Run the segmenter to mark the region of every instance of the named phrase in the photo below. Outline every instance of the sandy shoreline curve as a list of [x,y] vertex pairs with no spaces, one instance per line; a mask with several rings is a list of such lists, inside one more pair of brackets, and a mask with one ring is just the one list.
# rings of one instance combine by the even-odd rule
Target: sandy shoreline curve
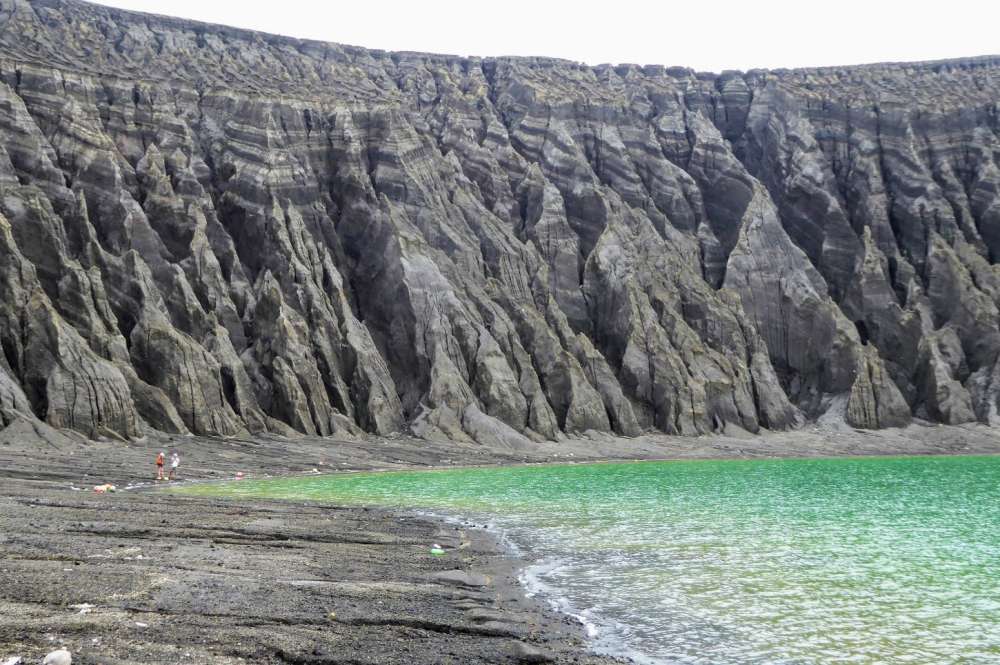
[[[655,436],[622,439],[598,434],[511,450],[400,438],[341,440],[304,438],[220,439],[154,436],[135,442],[83,440],[48,429],[8,427],[0,435],[0,661],[18,655],[31,664],[61,645],[74,652],[74,663],[414,663],[527,662],[608,663],[615,660],[591,653],[581,624],[526,595],[517,577],[525,564],[485,531],[400,510],[336,506],[304,501],[230,500],[152,491],[94,493],[95,484],[147,484],[155,474],[153,459],[157,450],[178,451],[183,459],[181,480],[225,480],[241,472],[251,478],[321,472],[400,470],[568,462],[927,454],[1000,455],[1000,432],[978,425],[957,427],[913,425],[907,428],[874,432],[820,427],[754,436],[731,430],[724,435],[694,438]],[[429,556],[431,543],[444,545],[447,556]]]

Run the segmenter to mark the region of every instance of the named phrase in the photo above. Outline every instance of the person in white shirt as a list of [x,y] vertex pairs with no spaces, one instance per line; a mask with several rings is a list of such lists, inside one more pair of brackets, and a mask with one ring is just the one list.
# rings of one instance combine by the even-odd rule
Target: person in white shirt
[[173,480],[180,464],[180,458],[178,453],[175,450],[172,455],[170,469],[168,479]]

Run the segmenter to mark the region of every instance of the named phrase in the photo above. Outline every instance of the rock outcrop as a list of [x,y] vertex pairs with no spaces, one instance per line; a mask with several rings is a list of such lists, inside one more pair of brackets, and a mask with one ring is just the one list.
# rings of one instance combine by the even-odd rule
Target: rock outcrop
[[713,75],[657,66],[589,66],[549,59],[483,59],[365,50],[122,11],[70,0],[0,0],[0,425],[29,417],[91,436],[134,437],[146,428],[201,435],[411,433],[516,448],[529,440],[597,430],[632,436],[647,430],[699,435],[735,425],[750,431],[789,428],[822,416],[867,429],[905,424],[913,416],[950,423],[1000,419],[1000,58]]

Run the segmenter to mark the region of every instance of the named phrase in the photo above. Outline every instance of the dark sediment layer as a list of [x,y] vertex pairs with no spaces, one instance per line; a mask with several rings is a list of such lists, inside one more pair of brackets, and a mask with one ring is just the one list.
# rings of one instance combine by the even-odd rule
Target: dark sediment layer
[[551,59],[484,59],[364,50],[121,11],[69,0],[1,0],[0,19],[0,427],[26,418],[96,436],[134,437],[151,430],[200,435],[410,433],[426,438],[509,446],[591,430],[633,436],[646,430],[699,435],[733,423],[747,430],[794,428],[805,419],[827,417],[870,429],[905,424],[913,416],[945,423],[997,422],[1000,403],[1000,276],[999,58],[712,75],[656,66],[586,66]]

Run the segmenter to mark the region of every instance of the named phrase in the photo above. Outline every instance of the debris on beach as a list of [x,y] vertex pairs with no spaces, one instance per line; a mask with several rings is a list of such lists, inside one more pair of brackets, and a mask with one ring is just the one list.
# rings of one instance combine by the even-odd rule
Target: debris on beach
[[440,544],[434,543],[430,549],[430,554],[436,556],[446,555],[446,552]]
[[112,493],[117,491],[117,488],[114,484],[106,483],[101,485],[97,485],[93,488],[95,493]]

